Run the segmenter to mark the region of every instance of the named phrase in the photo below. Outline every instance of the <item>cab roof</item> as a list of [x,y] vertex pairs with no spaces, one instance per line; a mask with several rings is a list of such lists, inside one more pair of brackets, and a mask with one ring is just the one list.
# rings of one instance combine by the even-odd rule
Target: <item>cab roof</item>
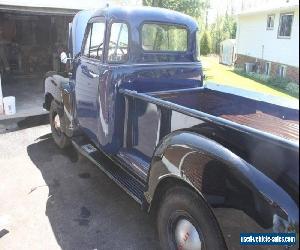
[[197,24],[195,20],[191,17],[187,15],[174,11],[162,8],[152,7],[124,7],[113,6],[102,9],[96,10],[91,18],[102,16],[104,16],[108,19],[120,20],[124,20],[128,22],[137,26],[146,21],[161,22],[177,24],[187,26],[191,30],[197,29]]

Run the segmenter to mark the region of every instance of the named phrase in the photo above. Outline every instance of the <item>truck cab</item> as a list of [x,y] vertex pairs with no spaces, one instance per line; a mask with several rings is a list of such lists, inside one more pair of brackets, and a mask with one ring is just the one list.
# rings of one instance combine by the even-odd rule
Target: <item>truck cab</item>
[[80,55],[74,59],[71,81],[75,82],[76,119],[79,125],[89,136],[97,146],[102,148],[109,153],[116,153],[122,146],[122,137],[123,129],[121,125],[125,115],[125,104],[118,92],[119,89],[128,89],[143,92],[196,87],[202,86],[202,71],[197,48],[196,38],[198,30],[197,25],[192,18],[175,12],[157,9],[154,13],[151,8],[137,8],[130,10],[123,8],[110,8],[96,11],[88,21],[83,40]]

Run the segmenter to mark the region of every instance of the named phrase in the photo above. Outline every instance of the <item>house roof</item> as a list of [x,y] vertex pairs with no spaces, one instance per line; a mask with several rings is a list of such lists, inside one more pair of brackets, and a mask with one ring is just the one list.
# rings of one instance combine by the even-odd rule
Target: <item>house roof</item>
[[282,4],[277,4],[270,6],[271,5],[266,5],[262,7],[252,9],[238,13],[237,16],[247,16],[260,14],[265,13],[269,13],[277,11],[292,11],[298,9],[299,11],[299,2],[293,1],[288,3]]

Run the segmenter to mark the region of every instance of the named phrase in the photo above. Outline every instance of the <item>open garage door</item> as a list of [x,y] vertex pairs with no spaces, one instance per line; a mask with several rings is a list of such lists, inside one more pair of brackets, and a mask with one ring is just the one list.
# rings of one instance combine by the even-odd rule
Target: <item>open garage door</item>
[[[71,9],[66,11],[54,9],[28,8],[24,9],[14,7],[10,9],[8,5],[6,8],[0,8],[0,71],[2,78],[2,88],[3,96],[16,96],[16,108],[18,117],[36,115],[42,113],[43,93],[43,80],[44,76],[47,71],[63,71],[63,65],[60,64],[59,56],[60,50],[66,50],[67,46],[68,33],[69,25],[76,11]],[[5,118],[2,114],[0,120]]]

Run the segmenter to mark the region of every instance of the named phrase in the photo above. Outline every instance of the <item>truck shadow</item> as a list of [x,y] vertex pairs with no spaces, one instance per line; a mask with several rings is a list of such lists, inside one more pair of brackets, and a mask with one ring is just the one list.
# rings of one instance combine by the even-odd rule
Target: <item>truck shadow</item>
[[[101,171],[82,156],[78,156],[75,149],[61,150],[57,147],[49,136],[43,136],[36,143],[32,144],[27,147],[27,152],[31,160],[40,171],[49,189],[49,193],[47,201],[45,214],[48,218],[57,242],[62,249],[159,249],[153,217],[148,215],[140,209],[139,205]],[[39,187],[35,187],[29,192],[33,192]]]

